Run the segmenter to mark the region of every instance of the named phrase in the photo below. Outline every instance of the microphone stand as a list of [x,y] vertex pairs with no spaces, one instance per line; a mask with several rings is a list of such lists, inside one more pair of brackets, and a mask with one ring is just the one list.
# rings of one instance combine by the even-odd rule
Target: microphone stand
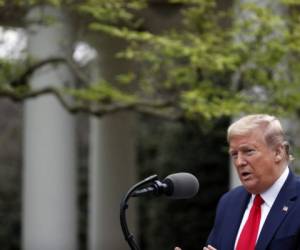
[[140,250],[139,246],[138,245],[135,241],[134,237],[130,232],[128,228],[126,217],[126,211],[128,208],[128,200],[132,197],[132,193],[136,190],[141,188],[141,187],[158,179],[157,175],[153,175],[139,182],[130,188],[126,194],[123,198],[120,205],[120,222],[121,226],[125,239],[132,250]]

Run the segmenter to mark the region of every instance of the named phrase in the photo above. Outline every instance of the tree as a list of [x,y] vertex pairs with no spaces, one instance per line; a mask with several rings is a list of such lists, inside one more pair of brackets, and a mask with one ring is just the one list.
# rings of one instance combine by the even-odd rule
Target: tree
[[[221,6],[222,1],[208,0],[134,1],[117,0],[111,3],[102,0],[68,1],[51,0],[42,2],[64,8],[82,17],[89,28],[124,40],[127,45],[125,50],[118,53],[118,57],[136,62],[137,70],[115,76],[113,83],[103,79],[92,85],[74,63],[64,58],[52,58],[46,61],[36,62],[29,59],[19,65],[14,62],[1,61],[0,95],[15,100],[21,100],[46,93],[54,93],[70,112],[88,112],[99,116],[121,110],[130,110],[175,119],[190,118],[202,118],[207,119],[215,117],[228,116],[247,111],[270,112],[279,114],[294,113],[299,114],[299,27],[298,9],[300,2],[285,0],[278,3],[285,12],[274,12],[270,3],[262,6],[252,3],[245,4],[238,7]],[[80,83],[77,88],[54,89],[50,88],[34,91],[26,85],[26,81],[35,69],[47,63],[66,63],[73,69]],[[157,33],[145,30],[144,24],[145,19],[143,15],[151,6],[164,4],[176,9],[180,15],[180,25]],[[21,1],[1,1],[2,12],[13,7],[24,12],[29,6]],[[76,103],[67,102],[69,94],[74,97]],[[41,3],[32,0],[30,4]],[[237,12],[242,14],[237,16]]]
[[[116,55],[121,59],[135,62],[136,69],[124,74],[119,74],[113,79],[99,79],[93,84],[82,68],[68,58],[49,58],[40,62],[30,57],[17,61],[1,60],[0,96],[19,101],[50,93],[54,94],[71,113],[84,112],[100,116],[122,110],[133,110],[142,113],[174,119],[200,119],[205,120],[250,111],[263,112],[273,112],[281,114],[299,113],[298,59],[299,55],[299,21],[297,17],[298,1],[282,1],[281,6],[287,9],[285,13],[274,12],[269,5],[261,6],[250,4],[234,7],[229,0],[226,6],[222,6],[223,1],[206,0],[136,1],[117,0],[110,2],[106,0],[68,1],[1,1],[0,17],[3,25],[21,26],[26,11],[37,4],[49,4],[65,10],[81,20],[80,27],[87,26],[92,32],[110,36],[124,41],[125,49]],[[30,88],[27,81],[35,71],[48,64],[65,64],[71,68],[77,80],[74,88],[45,88],[37,91]],[[147,28],[147,11],[154,7],[171,9],[177,15],[178,23],[166,29],[162,28],[156,33]],[[181,142],[192,138],[196,141],[193,148],[198,148],[198,138],[193,137],[200,132],[192,127],[190,132],[178,130],[173,133],[166,144],[181,148]],[[227,186],[226,172],[216,171],[214,161],[205,164],[206,168],[202,167],[201,171],[211,170],[218,173],[223,189]],[[202,232],[185,227],[177,235],[176,240],[183,241],[180,237],[189,231],[198,231],[203,242],[207,236]],[[174,234],[170,231],[164,233],[161,245],[169,245]],[[186,246],[198,246],[199,237],[191,236]],[[156,212],[157,218],[162,217],[159,211],[168,208],[168,204],[160,203],[161,207]],[[215,190],[213,196],[214,202],[223,190]],[[197,213],[195,203],[189,207],[191,214]],[[206,226],[205,231],[213,218],[211,211]],[[41,21],[51,23],[53,20],[46,16]],[[177,138],[178,133],[183,140],[174,142],[170,139]],[[158,225],[152,225],[149,230],[155,233]],[[174,210],[186,212],[187,205]],[[225,137],[216,135],[218,143]],[[164,219],[169,220],[180,217],[170,216]],[[197,170],[201,159],[196,159]],[[209,124],[201,122],[202,128]],[[223,153],[224,160],[219,162],[227,162]],[[209,154],[205,150],[202,155]],[[167,157],[164,162],[171,161]],[[220,170],[222,166],[218,161]],[[176,221],[176,225],[182,224]]]

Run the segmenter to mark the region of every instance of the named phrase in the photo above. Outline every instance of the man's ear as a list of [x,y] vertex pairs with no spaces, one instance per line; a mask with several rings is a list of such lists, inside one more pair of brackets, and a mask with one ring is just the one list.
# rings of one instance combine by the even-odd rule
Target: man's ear
[[275,149],[274,154],[275,152],[275,162],[277,162],[277,163],[282,161],[284,158],[285,151],[284,146],[280,144],[281,145],[278,145]]

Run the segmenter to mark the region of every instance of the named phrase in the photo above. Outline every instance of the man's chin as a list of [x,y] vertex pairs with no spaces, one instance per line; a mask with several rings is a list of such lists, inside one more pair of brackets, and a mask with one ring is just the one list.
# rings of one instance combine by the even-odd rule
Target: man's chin
[[242,184],[249,193],[256,194],[260,193],[259,188],[257,185],[257,184],[252,181],[242,181]]

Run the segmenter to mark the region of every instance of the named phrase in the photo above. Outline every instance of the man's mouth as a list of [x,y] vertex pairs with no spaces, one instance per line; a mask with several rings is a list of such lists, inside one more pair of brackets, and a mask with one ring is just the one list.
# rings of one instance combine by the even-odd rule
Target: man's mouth
[[247,179],[251,174],[250,172],[243,172],[242,171],[241,176],[243,179]]

